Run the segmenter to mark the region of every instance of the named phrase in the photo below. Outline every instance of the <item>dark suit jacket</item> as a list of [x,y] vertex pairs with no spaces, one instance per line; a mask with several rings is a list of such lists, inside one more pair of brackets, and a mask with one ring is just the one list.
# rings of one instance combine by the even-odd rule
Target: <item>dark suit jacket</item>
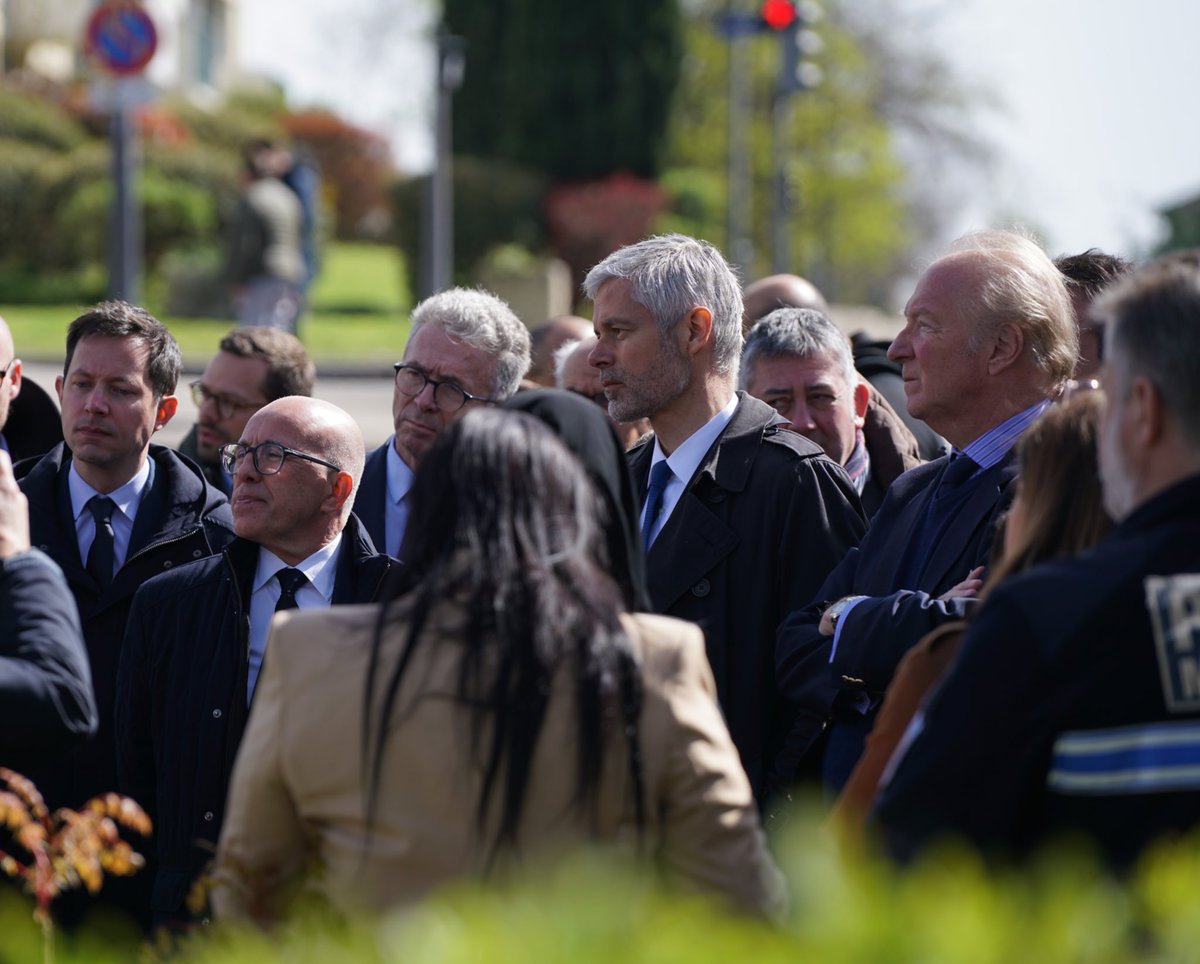
[[379,552],[387,553],[385,516],[387,495],[387,448],[393,443],[390,437],[386,442],[368,454],[358,491],[355,497],[354,511]]
[[1138,507],[1099,546],[1079,558],[1055,560],[1004,581],[979,609],[960,645],[958,658],[925,709],[923,726],[879,799],[878,814],[891,852],[908,859],[941,834],[954,833],[993,853],[1018,856],[1059,833],[1084,834],[1117,869],[1128,868],[1148,843],[1165,834],[1176,836],[1200,823],[1200,791],[1194,774],[1200,761],[1200,698],[1194,672],[1197,642],[1195,573],[1200,572],[1200,476],[1193,476]]
[[[138,591],[131,610],[119,672],[116,723],[120,791],[139,800],[154,820],[154,882],[151,908],[157,921],[184,918],[183,902],[189,885],[213,853],[222,820],[229,777],[249,712],[246,704],[250,590],[259,555],[259,545],[239,538],[219,554],[154,578]],[[397,575],[399,563],[378,553],[352,514],[343,532],[332,597],[334,605],[374,602]]]
[[64,761],[33,774],[49,806],[78,807],[93,795],[114,791],[117,781],[113,715],[117,668],[128,615],[135,591],[152,576],[219,551],[234,538],[231,515],[225,496],[206,482],[196,468],[165,447],[151,444],[148,454],[156,466],[151,490],[144,495],[136,517],[127,557],[108,588],[102,591],[81,561],[68,489],[69,451],[62,443],[39,460],[28,460],[15,467],[20,487],[29,500],[32,544],[59,563],[78,607],[88,654],[99,719],[97,734],[73,751]]
[[[705,457],[650,550],[647,561],[648,588],[655,611],[698,623],[705,632],[707,651],[727,723],[760,803],[791,778],[785,748],[792,725],[792,711],[780,698],[774,682],[774,643],[776,627],[788,612],[807,604],[835,564],[861,539],[865,523],[856,493],[841,467],[825,457],[817,445],[786,428],[769,405],[739,392],[740,401],[731,421]],[[631,449],[629,458],[636,485],[644,495],[653,454],[653,435]]]
[[[1012,453],[973,481],[974,491],[949,522],[920,567],[912,586],[900,586],[901,567],[910,544],[918,538],[926,510],[949,456],[905,472],[891,487],[860,546],[847,554],[807,606],[789,616],[779,630],[777,649],[778,684],[784,696],[795,701],[810,724],[805,743],[813,744],[824,726],[838,711],[825,764],[826,779],[838,790],[858,757],[873,715],[863,715],[863,704],[882,696],[901,657],[928,632],[950,619],[962,618],[969,607],[963,599],[943,603],[934,598],[964,579],[972,568],[988,563],[996,520],[1011,502],[1017,467]],[[835,657],[831,662],[832,638],[817,631],[826,604],[852,594],[868,596],[844,616]]]

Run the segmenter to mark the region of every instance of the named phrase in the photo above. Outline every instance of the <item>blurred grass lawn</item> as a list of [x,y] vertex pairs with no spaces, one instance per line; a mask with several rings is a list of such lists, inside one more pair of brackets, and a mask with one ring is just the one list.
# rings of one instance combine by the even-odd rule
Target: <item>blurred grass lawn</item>
[[[399,357],[408,334],[411,297],[407,289],[401,256],[394,246],[338,242],[325,247],[321,272],[311,293],[310,306],[301,322],[300,335],[318,365],[332,363],[380,368]],[[63,356],[66,326],[81,312],[78,305],[0,305],[0,313],[11,328],[19,357],[57,363]],[[153,303],[147,306],[168,325],[179,342],[187,364],[201,368],[213,354],[220,339],[235,323],[229,319],[177,318],[160,314]]]

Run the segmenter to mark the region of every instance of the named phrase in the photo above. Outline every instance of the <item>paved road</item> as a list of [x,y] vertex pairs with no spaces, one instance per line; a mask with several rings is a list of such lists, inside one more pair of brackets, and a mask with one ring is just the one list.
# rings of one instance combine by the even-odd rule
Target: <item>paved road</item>
[[[391,400],[393,383],[390,377],[382,375],[357,377],[319,377],[314,394],[343,408],[356,418],[363,431],[368,451],[382,443],[392,432]],[[179,403],[177,414],[156,436],[155,441],[173,447],[177,445],[195,421],[196,410],[187,387],[189,383],[197,378],[198,374],[185,374],[181,379],[178,393]],[[54,378],[62,371],[59,367],[42,363],[31,363],[24,366],[25,373],[53,395]]]

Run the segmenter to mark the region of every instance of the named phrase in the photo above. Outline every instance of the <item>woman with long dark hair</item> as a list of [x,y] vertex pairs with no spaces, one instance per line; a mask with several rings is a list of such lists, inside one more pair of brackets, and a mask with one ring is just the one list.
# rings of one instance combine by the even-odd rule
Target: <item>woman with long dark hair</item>
[[747,909],[766,911],[779,898],[778,876],[765,849],[749,785],[719,713],[699,629],[664,617],[623,614],[632,600],[612,576],[601,499],[579,463],[542,423],[526,415],[489,409],[470,413],[442,433],[417,472],[403,553],[411,569],[410,591],[382,607],[351,607],[282,616],[274,626],[252,716],[236,765],[218,861],[216,911],[272,919],[296,885],[306,882],[343,908],[372,911],[412,902],[448,879],[503,874],[524,858],[552,856],[580,842],[622,840],[658,857],[669,876],[693,887],[725,895]]

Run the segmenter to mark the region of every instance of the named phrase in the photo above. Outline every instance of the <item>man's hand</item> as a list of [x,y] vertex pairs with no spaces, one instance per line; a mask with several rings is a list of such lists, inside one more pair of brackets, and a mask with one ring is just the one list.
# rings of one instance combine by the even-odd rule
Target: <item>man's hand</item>
[[6,559],[30,548],[28,505],[27,499],[18,487],[13,473],[11,460],[8,452],[0,451],[0,559]]
[[982,585],[982,575],[985,568],[981,566],[972,569],[964,580],[949,589],[938,597],[939,601],[948,601],[955,598],[974,598],[977,594]]

